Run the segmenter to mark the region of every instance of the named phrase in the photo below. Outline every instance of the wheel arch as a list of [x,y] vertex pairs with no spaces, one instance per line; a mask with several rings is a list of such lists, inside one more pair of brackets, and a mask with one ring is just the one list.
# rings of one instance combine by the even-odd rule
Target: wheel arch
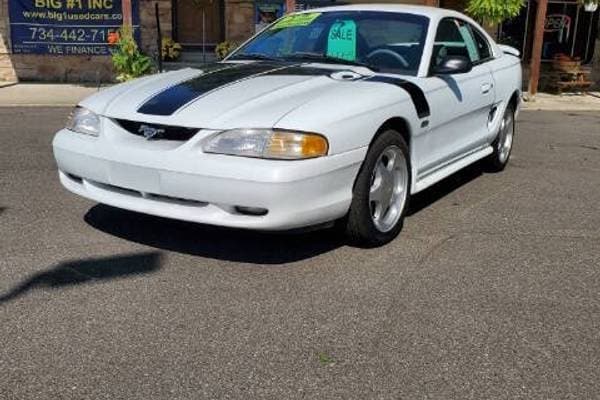
[[408,146],[409,152],[412,156],[412,147],[411,128],[409,122],[405,118],[399,117],[392,117],[387,120],[382,124],[380,126],[369,144],[369,148],[377,137],[387,130],[392,129],[398,132],[403,138]]
[[[368,148],[370,149],[372,145],[378,137],[386,131],[390,129],[397,131],[403,138],[409,150],[409,169],[411,173],[411,181],[414,186],[413,164],[412,133],[410,124],[408,120],[402,117],[395,116],[389,118],[381,124],[372,137],[369,143]],[[352,188],[356,185],[356,177]],[[362,164],[359,172],[364,168]]]
[[507,104],[513,106],[513,110],[516,112],[517,111],[521,101],[521,91],[519,90],[515,90],[513,94],[511,96]]

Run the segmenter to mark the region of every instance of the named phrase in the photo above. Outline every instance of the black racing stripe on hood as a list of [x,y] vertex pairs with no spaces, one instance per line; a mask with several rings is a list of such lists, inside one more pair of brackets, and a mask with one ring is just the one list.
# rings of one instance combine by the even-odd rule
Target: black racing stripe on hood
[[199,76],[172,86],[154,96],[145,102],[138,110],[139,113],[163,116],[168,116],[173,114],[179,109],[194,100],[209,92],[240,80],[244,79],[270,71],[275,71],[282,68],[281,64],[266,63],[258,62],[260,63],[240,64],[217,64],[203,69],[209,71]]
[[265,75],[283,75],[306,76],[326,76],[348,69],[331,69],[300,65],[293,65],[288,67],[271,71]]
[[423,91],[420,87],[413,83],[399,78],[384,76],[373,76],[366,79],[366,81],[378,82],[391,84],[399,87],[405,90],[411,98],[416,110],[418,117],[422,119],[430,116],[431,112],[429,104]]

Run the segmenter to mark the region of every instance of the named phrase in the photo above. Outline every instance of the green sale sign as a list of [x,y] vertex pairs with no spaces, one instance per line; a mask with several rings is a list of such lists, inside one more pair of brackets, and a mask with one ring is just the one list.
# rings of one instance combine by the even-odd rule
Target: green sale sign
[[352,20],[345,20],[334,23],[331,27],[328,36],[327,55],[329,56],[347,60],[355,61],[357,56],[357,24]]

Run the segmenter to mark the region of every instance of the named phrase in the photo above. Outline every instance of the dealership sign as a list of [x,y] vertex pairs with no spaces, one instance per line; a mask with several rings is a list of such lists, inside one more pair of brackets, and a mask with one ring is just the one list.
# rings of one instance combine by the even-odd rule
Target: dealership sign
[[[123,17],[121,0],[9,0],[9,6],[12,52],[23,54],[84,55],[109,55],[108,36],[111,32],[117,31],[122,24]],[[133,23],[136,38],[139,42],[139,1],[132,1],[133,13]]]

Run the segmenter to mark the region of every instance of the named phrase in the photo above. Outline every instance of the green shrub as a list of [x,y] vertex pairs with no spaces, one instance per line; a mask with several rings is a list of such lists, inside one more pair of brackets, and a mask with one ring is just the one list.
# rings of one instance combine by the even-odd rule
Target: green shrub
[[112,52],[112,63],[117,74],[116,79],[120,82],[124,82],[150,73],[154,70],[152,59],[141,52],[138,47],[133,36],[131,28],[122,27],[119,32],[115,42],[113,38],[114,45]]
[[466,10],[473,17],[478,20],[488,24],[497,24],[502,22],[519,14],[521,9],[525,4],[525,0],[470,0]]

